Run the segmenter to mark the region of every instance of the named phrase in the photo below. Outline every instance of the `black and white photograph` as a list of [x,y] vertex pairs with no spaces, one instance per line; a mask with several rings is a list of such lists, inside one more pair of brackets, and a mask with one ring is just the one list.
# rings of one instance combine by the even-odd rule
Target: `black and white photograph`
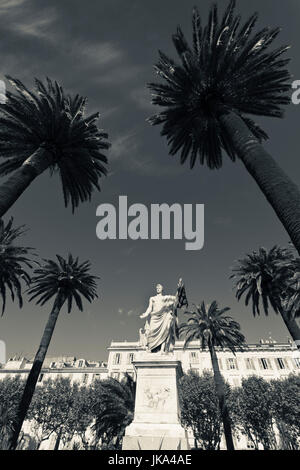
[[146,469],[200,463],[205,450],[212,456],[240,450],[252,456],[282,451],[291,455],[300,450],[300,160],[299,156],[300,116],[300,0],[62,0],[0,0],[0,449],[3,456],[14,451],[28,451],[24,455],[46,455],[55,451],[77,451],[77,455],[96,455],[103,464]]

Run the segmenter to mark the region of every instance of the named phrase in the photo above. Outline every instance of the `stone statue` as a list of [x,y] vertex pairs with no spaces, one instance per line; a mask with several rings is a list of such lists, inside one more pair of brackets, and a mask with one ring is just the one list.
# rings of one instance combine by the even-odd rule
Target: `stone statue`
[[178,296],[176,295],[163,295],[163,286],[160,284],[156,284],[156,290],[157,294],[149,299],[149,305],[145,313],[143,313],[139,318],[144,318],[148,317],[144,329],[140,329],[140,344],[146,346],[148,351],[166,353],[172,351],[177,335],[177,316],[176,311]]

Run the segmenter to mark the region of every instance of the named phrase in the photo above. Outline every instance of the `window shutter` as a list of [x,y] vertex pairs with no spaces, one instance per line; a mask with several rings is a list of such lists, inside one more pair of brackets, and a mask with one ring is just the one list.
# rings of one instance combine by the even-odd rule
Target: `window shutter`
[[294,364],[297,369],[299,369],[300,367],[300,358],[294,358]]
[[279,370],[280,370],[280,366],[278,358],[275,359],[276,368]]

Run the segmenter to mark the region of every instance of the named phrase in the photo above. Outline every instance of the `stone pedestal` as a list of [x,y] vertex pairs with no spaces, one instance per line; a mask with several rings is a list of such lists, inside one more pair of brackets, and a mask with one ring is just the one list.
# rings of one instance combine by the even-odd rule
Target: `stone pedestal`
[[178,392],[178,380],[182,374],[181,362],[175,359],[172,353],[166,354],[141,352],[137,355],[136,359],[133,363],[136,371],[137,381],[134,420],[126,429],[125,435],[123,439],[123,450],[183,450],[188,449],[188,441],[186,432],[180,423],[180,412]]

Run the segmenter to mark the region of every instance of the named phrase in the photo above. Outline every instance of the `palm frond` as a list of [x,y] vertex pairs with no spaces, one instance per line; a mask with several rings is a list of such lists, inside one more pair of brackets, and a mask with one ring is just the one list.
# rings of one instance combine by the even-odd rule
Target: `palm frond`
[[124,378],[121,381],[111,378],[101,382],[101,399],[102,407],[95,420],[94,429],[99,439],[105,434],[109,434],[112,438],[116,436],[122,437],[125,431],[125,429],[133,420],[135,400],[136,385],[130,374],[125,374]]
[[15,244],[16,240],[26,232],[25,226],[13,227],[13,218],[11,218],[5,226],[4,222],[0,218],[0,293],[2,300],[2,315],[5,313],[7,289],[10,293],[13,302],[17,297],[20,309],[23,305],[22,290],[22,284],[29,285],[31,280],[29,272],[37,262],[29,258],[28,255],[33,256],[33,249],[29,247],[21,246]]
[[100,190],[99,181],[100,177],[107,174],[107,159],[103,152],[109,148],[108,135],[97,124],[99,112],[85,117],[86,99],[78,95],[74,96],[68,95],[58,83],[47,78],[46,84],[35,78],[35,90],[29,90],[20,80],[7,76],[9,82],[15,90],[15,92],[8,91],[6,105],[0,105],[0,158],[5,159],[0,165],[0,176],[9,174],[18,168],[40,147],[44,146],[51,152],[53,159],[53,164],[50,168],[51,173],[58,171],[61,179],[65,205],[71,204],[73,212],[79,203],[90,199],[94,189]]
[[202,349],[218,346],[222,348],[228,347],[233,352],[237,349],[243,348],[245,343],[245,337],[241,332],[240,325],[228,315],[224,315],[230,310],[228,307],[223,308],[219,308],[218,304],[215,300],[211,304],[207,305],[203,301],[200,305],[196,306],[194,312],[187,312],[190,316],[187,322],[180,325],[179,329],[180,335],[185,339],[184,346],[185,348],[192,340],[199,340]]
[[[293,299],[293,294],[297,289],[292,280],[297,270],[296,266],[297,262],[291,250],[290,249],[274,246],[269,251],[262,247],[258,250],[248,254],[237,262],[236,266],[232,269],[233,273],[231,277],[234,281],[234,286],[238,300],[245,298],[245,304],[248,305],[250,301],[252,304],[253,315],[259,315],[261,304],[265,314],[268,315],[270,305],[276,313],[283,307],[292,310],[299,310],[300,304],[297,307]],[[291,308],[292,304],[294,309]]]
[[252,15],[244,25],[240,25],[240,17],[235,14],[235,2],[231,0],[221,20],[219,20],[217,7],[213,5],[209,14],[207,26],[203,28],[201,24],[200,15],[197,9],[193,9],[192,27],[193,31],[192,48],[188,42],[179,26],[172,38],[179,59],[177,62],[159,51],[159,60],[155,66],[155,70],[161,81],[147,84],[152,94],[152,103],[163,108],[161,112],[147,119],[151,125],[163,124],[161,134],[166,137],[169,147],[169,152],[172,156],[179,152],[182,165],[189,157],[191,169],[195,164],[196,160],[212,169],[221,167],[224,152],[234,161],[237,156],[230,139],[220,122],[220,116],[229,110],[237,114],[246,124],[253,135],[260,141],[268,138],[267,134],[248,115],[279,117],[283,115],[282,106],[289,104],[290,74],[286,69],[289,59],[280,59],[289,47],[285,46],[271,51],[270,47],[279,32],[279,28],[266,28],[252,35],[252,31],[257,20],[257,14]]
[[43,305],[52,298],[59,299],[63,302],[67,301],[67,312],[71,312],[73,299],[81,312],[83,308],[81,296],[90,302],[97,298],[97,281],[98,277],[89,273],[91,266],[89,261],[80,263],[77,257],[75,260],[70,253],[66,259],[57,254],[57,261],[49,260],[44,260],[44,265],[34,271],[34,276],[32,277],[31,284],[28,290],[30,297],[30,301],[37,299],[36,304]]

